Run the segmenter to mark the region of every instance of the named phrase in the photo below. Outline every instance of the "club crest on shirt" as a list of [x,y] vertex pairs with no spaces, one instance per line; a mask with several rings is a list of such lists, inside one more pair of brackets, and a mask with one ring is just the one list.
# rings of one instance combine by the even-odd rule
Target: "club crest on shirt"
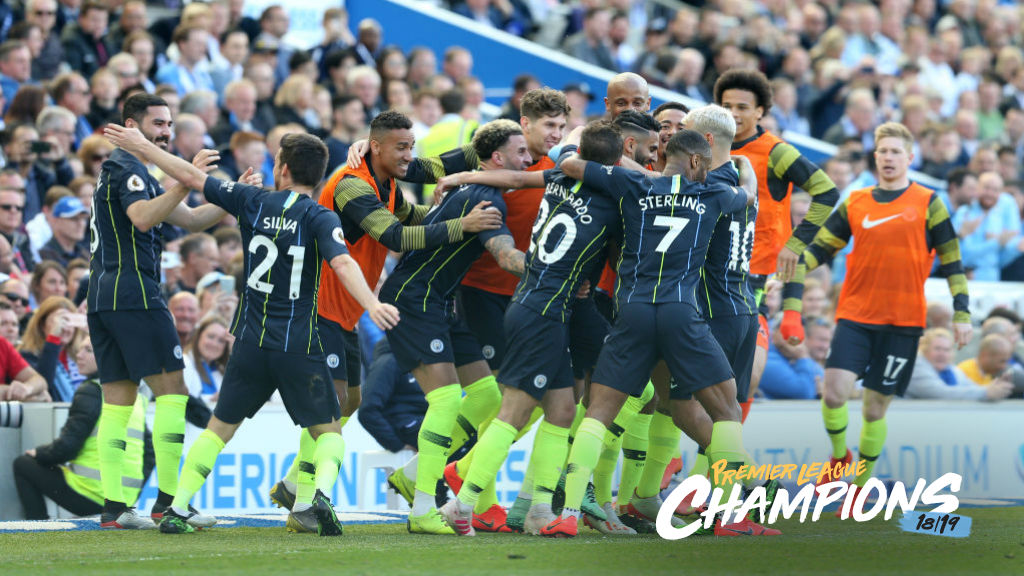
[[493,346],[489,345],[485,345],[482,349],[482,354],[484,358],[488,360],[493,359],[495,354],[495,350]]
[[333,369],[338,367],[340,363],[339,356],[336,354],[331,354],[327,356],[327,364],[329,368]]
[[535,387],[539,389],[544,387],[547,383],[547,379],[546,375],[540,374],[535,377],[533,382]]
[[176,345],[173,351],[173,353],[176,359],[182,359],[183,355],[181,346],[180,345]]
[[435,353],[441,353],[444,349],[444,343],[439,339],[435,339],[431,341],[430,346],[431,351]]
[[339,244],[344,244],[344,237],[342,229],[339,227],[335,227],[331,234],[332,238]]
[[129,178],[127,182],[127,187],[130,191],[137,192],[141,191],[145,189],[145,184],[143,180],[140,176],[136,174],[132,174]]

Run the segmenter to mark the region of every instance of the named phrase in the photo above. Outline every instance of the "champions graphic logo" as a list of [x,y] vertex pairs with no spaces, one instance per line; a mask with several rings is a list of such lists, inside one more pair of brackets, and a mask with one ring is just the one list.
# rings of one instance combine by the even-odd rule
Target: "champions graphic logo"
[[[714,464],[711,473],[715,475],[716,483],[735,481],[728,499],[723,502],[724,490],[712,487],[710,480],[702,475],[689,477],[677,486],[664,501],[656,519],[656,531],[663,539],[676,540],[692,535],[702,527],[710,530],[718,516],[725,525],[741,521],[754,511],[758,511],[766,524],[773,524],[781,518],[788,520],[799,511],[799,520],[802,524],[811,515],[811,521],[817,521],[826,507],[839,502],[844,512],[842,518],[852,517],[856,522],[866,522],[884,512],[884,519],[889,520],[898,507],[903,513],[913,511],[918,506],[934,506],[929,512],[951,514],[959,508],[959,499],[953,494],[940,493],[945,491],[960,492],[963,478],[958,474],[948,473],[930,483],[920,478],[909,493],[903,482],[896,482],[889,491],[879,479],[870,478],[862,489],[850,492],[850,482],[839,480],[816,486],[816,482],[825,477],[853,479],[864,466],[864,461],[857,461],[829,470],[829,463],[813,463],[799,467],[794,464],[753,467],[743,466],[737,470],[725,470],[725,461]],[[741,499],[743,479],[796,480],[800,488],[792,498],[786,488],[780,488],[772,502],[768,503],[765,487],[753,488],[745,499]],[[695,503],[707,502],[707,509],[700,514],[700,519],[680,528],[672,527],[671,519],[678,506],[689,495]],[[874,502],[868,507],[867,501],[873,498]],[[1021,456],[1024,462],[1024,445]]]

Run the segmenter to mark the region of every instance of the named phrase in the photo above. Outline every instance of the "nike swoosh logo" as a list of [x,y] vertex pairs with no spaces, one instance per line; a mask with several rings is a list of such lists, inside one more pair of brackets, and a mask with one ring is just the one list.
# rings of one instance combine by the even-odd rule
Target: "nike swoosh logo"
[[494,522],[492,521],[487,521],[480,519],[475,520],[480,524],[489,529],[494,527]]
[[754,531],[751,527],[744,531],[729,528],[721,527],[721,529],[726,530],[732,532],[736,534],[745,535],[754,535]]
[[892,386],[896,384],[898,382],[894,380],[883,380],[883,385],[886,386]]
[[888,217],[873,221],[872,222],[866,214],[862,222],[862,227],[865,229],[869,229],[877,226],[894,219],[899,217],[901,215],[897,214]]

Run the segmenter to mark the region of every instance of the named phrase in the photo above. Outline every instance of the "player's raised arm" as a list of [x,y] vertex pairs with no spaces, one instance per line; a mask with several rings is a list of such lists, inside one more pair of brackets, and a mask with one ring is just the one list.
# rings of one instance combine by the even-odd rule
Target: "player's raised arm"
[[744,156],[731,156],[738,173],[740,186],[746,192],[748,199],[747,206],[752,206],[756,204],[757,198],[757,179],[756,174],[748,158]]
[[489,170],[469,172],[461,172],[444,176],[438,180],[435,193],[447,191],[463,185],[478,184],[504,189],[539,188],[545,187],[544,172],[540,171]]
[[940,261],[938,275],[946,278],[953,301],[954,314],[953,319],[955,340],[958,348],[962,348],[970,339],[973,330],[970,321],[968,285],[962,263],[958,238],[945,204],[937,194],[933,194],[929,204],[927,226],[930,245],[934,247]]
[[380,302],[366,283],[358,263],[349,254],[340,254],[329,261],[330,266],[346,289],[369,314],[371,319],[379,328],[386,330],[394,327],[400,319],[398,310],[394,306]]
[[[104,130],[104,134],[111,142],[127,151],[138,155],[155,164],[167,174],[189,189],[202,190],[208,175],[201,169],[178,157],[163,150],[150,141],[136,128],[129,128],[114,124],[108,124]],[[153,223],[161,222],[162,218]]]

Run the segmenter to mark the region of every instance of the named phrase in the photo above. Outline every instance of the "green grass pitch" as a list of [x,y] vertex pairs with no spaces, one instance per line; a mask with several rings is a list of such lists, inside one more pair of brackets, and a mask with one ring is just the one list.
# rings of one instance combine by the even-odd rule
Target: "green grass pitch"
[[837,520],[829,514],[816,523],[789,520],[776,524],[785,534],[779,537],[745,538],[694,537],[672,542],[653,536],[611,539],[586,529],[573,540],[551,540],[519,535],[479,535],[474,538],[409,535],[402,525],[349,525],[343,538],[329,538],[285,533],[284,528],[223,528],[175,537],[154,532],[117,532],[83,531],[0,534],[0,574],[190,574],[198,576],[213,574],[335,574],[381,576],[393,574],[486,574],[505,575],[584,574],[642,575],[653,574],[856,574],[1024,574],[1024,507],[960,510],[961,514],[974,518],[971,535],[965,540],[901,532],[895,522],[878,519],[865,523]]

